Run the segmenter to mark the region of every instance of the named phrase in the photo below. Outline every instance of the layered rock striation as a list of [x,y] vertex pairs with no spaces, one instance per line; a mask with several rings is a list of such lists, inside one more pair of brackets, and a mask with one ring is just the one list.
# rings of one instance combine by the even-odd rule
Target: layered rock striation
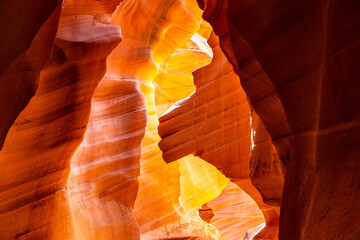
[[[0,203],[1,208],[0,215],[1,229],[0,234],[2,239],[52,239],[75,238],[76,229],[69,204],[67,188],[71,157],[83,139],[90,112],[90,104],[95,88],[105,73],[106,69],[106,56],[117,46],[121,39],[120,28],[107,22],[97,20],[97,15],[93,12],[88,12],[82,8],[86,2],[74,6],[74,2],[68,1],[62,10],[62,14],[59,20],[59,14],[62,6],[60,1],[57,8],[37,34],[29,50],[25,55],[31,63],[39,64],[38,59],[44,64],[45,55],[52,51],[51,59],[42,70],[40,74],[39,86],[35,95],[17,118],[10,129],[0,155],[1,174],[0,181],[1,198]],[[55,41],[51,36],[56,33]],[[106,14],[98,10],[98,14]]]
[[265,239],[296,240],[359,239],[359,189],[360,95],[359,74],[360,5],[357,0],[275,1],[193,0],[107,0],[36,0],[29,2],[14,0],[0,3],[0,239],[153,239]]
[[194,81],[197,88],[195,92],[186,99],[177,103],[165,114],[160,117],[159,134],[163,138],[159,144],[163,152],[164,160],[170,162],[189,154],[197,155],[213,165],[232,181],[245,190],[258,204],[264,215],[267,224],[260,234],[269,237],[275,238],[277,233],[278,213],[262,201],[262,197],[249,179],[249,168],[251,135],[250,130],[250,111],[245,94],[240,85],[239,79],[233,71],[225,56],[220,49],[218,38],[213,34],[208,43],[213,48],[214,56],[211,64],[194,72]]
[[243,87],[250,100],[252,106],[262,121],[272,140],[280,160],[285,164],[286,174],[281,210],[279,239],[332,239],[340,236],[345,239],[355,239],[359,237],[358,224],[354,224],[354,219],[358,219],[360,207],[356,206],[354,211],[353,203],[359,198],[358,177],[359,162],[357,158],[359,148],[356,144],[359,137],[358,131],[360,106],[359,101],[359,62],[355,57],[359,52],[359,5],[357,1],[342,2],[338,1],[275,1],[271,2],[247,1],[230,1],[198,1],[205,11],[204,18],[210,22],[222,40],[221,45],[228,58],[239,76]]

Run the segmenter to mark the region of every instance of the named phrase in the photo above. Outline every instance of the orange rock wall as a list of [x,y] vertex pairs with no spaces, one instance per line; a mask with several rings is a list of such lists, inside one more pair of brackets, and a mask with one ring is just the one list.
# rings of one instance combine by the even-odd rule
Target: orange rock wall
[[[164,160],[169,162],[192,153],[199,156],[212,164],[225,174],[228,178],[243,178],[248,177],[248,166],[247,162],[250,154],[250,125],[249,108],[247,104],[245,95],[240,86],[240,82],[218,46],[215,35],[209,41],[214,53],[213,62],[209,65],[200,69],[194,73],[194,80],[197,91],[184,101],[180,101],[168,112],[160,117],[159,135],[163,138],[159,145],[163,152]],[[222,161],[222,158],[231,159],[231,161]],[[229,154],[226,156],[220,156],[224,154]]]
[[[234,68],[240,77],[241,83],[251,102],[252,106],[260,118],[271,137],[281,161],[285,163],[286,173],[281,209],[279,239],[334,239],[340,237],[346,239],[355,239],[359,237],[359,207],[353,205],[359,197],[358,185],[359,179],[359,162],[356,157],[359,153],[359,116],[360,111],[359,98],[359,62],[356,57],[359,53],[359,12],[360,6],[358,1],[270,1],[198,1],[205,9],[204,18],[209,20],[217,34],[223,39],[222,46]],[[218,18],[223,20],[221,26],[213,21]]]
[[250,126],[250,110],[238,78],[227,61],[219,46],[219,42],[216,36],[212,36],[208,41],[214,52],[213,62],[209,65],[194,72],[194,80],[197,90],[188,98],[177,103],[165,114],[160,117],[159,134],[163,138],[159,144],[165,161],[173,161],[188,154],[197,155],[212,164],[234,182],[248,193],[257,203],[264,214],[267,225],[258,236],[275,238],[277,234],[278,212],[264,203],[258,191],[253,185],[249,178],[250,143],[251,139]]
[[133,209],[138,189],[138,183],[137,178],[139,174],[140,143],[145,131],[146,115],[143,97],[138,90],[134,82],[109,79],[104,77],[99,84],[92,99],[91,113],[84,139],[71,160],[71,171],[68,184],[70,204],[76,228],[77,239],[139,239],[140,233]]
[[[357,0],[275,1],[196,0],[123,0],[98,1],[94,0],[35,0],[29,2],[15,0],[0,2],[0,204],[0,239],[224,239],[276,239],[285,240],[360,239],[359,175],[360,95],[359,74],[360,5]],[[212,35],[207,43],[212,28],[217,36]]]
[[[45,30],[42,36],[49,31],[57,32],[54,43],[50,40],[43,47],[41,40],[38,45],[52,51],[51,60],[42,71],[38,91],[11,128],[0,156],[4,165],[2,200],[3,210],[1,214],[2,238],[7,239],[18,237],[25,239],[61,239],[65,237],[72,239],[140,239],[140,233],[143,239],[178,238],[218,239],[218,231],[201,220],[195,213],[200,206],[219,194],[228,180],[213,167],[204,162],[196,163],[200,170],[198,174],[189,167],[194,166],[196,159],[190,158],[179,164],[168,165],[163,161],[157,144],[160,139],[157,135],[157,118],[151,81],[157,76],[158,66],[181,46],[186,55],[197,60],[198,66],[179,65],[185,75],[191,75],[191,71],[208,63],[211,58],[203,47],[194,42],[186,43],[200,27],[201,12],[194,1],[172,2],[160,13],[156,10],[164,4],[160,0],[157,8],[154,2],[127,1],[118,8],[110,22],[111,15],[120,1],[69,1],[59,2],[55,16],[47,20],[55,26]],[[136,31],[129,18],[135,7],[139,10],[143,7],[155,17],[152,24],[139,24],[135,27],[145,26],[142,34]],[[115,23],[122,27],[124,41],[119,45],[121,38],[120,29]],[[142,148],[141,175],[139,169],[140,148]],[[163,68],[166,72],[178,64],[171,64]],[[108,59],[106,69],[105,58],[118,46]],[[146,13],[142,21],[148,21]],[[206,35],[203,30],[199,30],[199,34]],[[146,136],[140,145],[146,129]],[[6,163],[5,159],[15,159]],[[140,185],[138,194],[138,176]],[[139,89],[145,94],[144,99]]]
[[[3,148],[0,154],[1,173],[0,182],[1,195],[0,206],[1,239],[62,239],[67,238],[74,239],[77,231],[69,204],[67,188],[71,157],[81,142],[85,131],[90,111],[90,101],[98,83],[105,73],[106,69],[106,57],[121,40],[120,30],[117,26],[97,21],[95,15],[80,13],[75,15],[75,12],[67,13],[67,8],[72,8],[72,2],[68,1],[60,18],[58,29],[52,50],[51,60],[41,72],[38,90],[27,106],[16,119],[8,134]],[[39,51],[48,44],[51,45],[51,32],[55,32],[61,6],[59,1],[58,9],[41,28],[37,36],[44,36],[37,41],[34,50]],[[39,59],[48,52],[39,52]],[[50,42],[44,41],[48,36]],[[32,57],[37,53],[32,52]],[[48,27],[51,31],[47,32]]]
[[[213,54],[204,37],[208,38],[210,34],[211,29],[207,23],[200,21],[200,28],[185,45],[179,47],[176,52],[163,61],[160,66],[158,76],[154,79],[155,91],[155,98],[156,114],[159,116],[166,111],[170,111],[168,108],[177,101],[187,97],[194,89],[192,71],[200,67],[210,63]],[[182,216],[187,221],[181,220],[181,225],[177,224],[176,226],[184,228],[193,229],[193,235],[205,235],[199,229],[209,229],[209,225],[202,223],[199,219],[197,212],[201,205],[209,201],[220,194],[222,189],[227,185],[228,179],[221,174],[217,169],[204,161],[200,158],[192,156],[187,156],[178,160],[177,164],[171,164],[174,168],[179,176],[179,181],[172,188],[178,189],[177,198],[172,200],[175,207],[176,212]],[[164,164],[161,155],[157,154],[157,159]],[[169,224],[164,226],[169,229]],[[189,222],[192,227],[189,227]],[[174,179],[176,175],[171,178]]]

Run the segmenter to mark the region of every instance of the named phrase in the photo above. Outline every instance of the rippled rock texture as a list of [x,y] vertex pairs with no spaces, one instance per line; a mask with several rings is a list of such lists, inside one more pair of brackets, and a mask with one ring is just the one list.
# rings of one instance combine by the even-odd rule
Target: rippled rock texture
[[360,4],[355,0],[256,1],[214,0],[43,0],[25,1],[0,1],[0,239],[106,239],[153,240],[168,239],[229,240],[266,239],[299,240],[360,239],[360,192],[359,180],[360,130],[360,88],[359,74]]

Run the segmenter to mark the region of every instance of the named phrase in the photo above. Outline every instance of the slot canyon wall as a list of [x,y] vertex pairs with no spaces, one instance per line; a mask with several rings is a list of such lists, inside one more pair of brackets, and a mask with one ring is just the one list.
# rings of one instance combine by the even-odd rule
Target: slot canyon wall
[[280,227],[279,239],[359,239],[359,158],[359,116],[360,111],[359,76],[359,62],[357,58],[359,51],[360,27],[360,5],[358,1],[252,1],[230,1],[198,1],[200,6],[205,10],[204,19],[210,22],[221,39],[221,46],[239,76],[243,87],[250,100],[251,105],[263,123],[271,138],[280,159],[285,165],[286,172],[283,196],[281,204]]
[[160,240],[170,239],[187,240],[241,240],[260,239],[301,240],[360,239],[360,26],[360,3],[356,0],[252,1],[234,0],[40,0],[28,1],[14,0],[0,3],[0,239],[81,239]]

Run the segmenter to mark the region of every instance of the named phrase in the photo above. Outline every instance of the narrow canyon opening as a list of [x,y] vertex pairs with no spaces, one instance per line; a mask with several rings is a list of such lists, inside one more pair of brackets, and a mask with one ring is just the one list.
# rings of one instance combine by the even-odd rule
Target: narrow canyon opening
[[[120,26],[122,40],[107,58],[107,71],[97,87],[91,101],[91,111],[84,138],[71,160],[71,169],[68,185],[68,196],[76,230],[75,234],[79,239],[92,237],[90,229],[106,226],[107,230],[98,231],[94,236],[103,239],[110,226],[120,238],[128,238],[138,231],[141,239],[180,239],[196,237],[200,239],[232,239],[254,236],[254,230],[264,226],[263,215],[254,201],[231,178],[246,176],[249,163],[250,111],[238,78],[220,48],[218,38],[214,35],[211,25],[201,18],[202,10],[190,1],[185,6],[175,1],[164,7],[160,0],[157,4],[132,1],[123,1],[112,15],[111,22]],[[205,203],[213,208],[214,218],[208,224],[199,217],[198,210]],[[167,164],[162,157],[167,155],[166,142],[168,137],[172,137],[171,147],[178,153]],[[129,22],[129,10],[137,12],[143,7],[148,10],[153,22],[148,22],[149,15],[136,15],[137,22]],[[95,21],[108,21],[104,16],[96,15]],[[235,148],[236,153],[220,156],[225,151],[230,151]],[[111,215],[102,221],[98,216],[104,214]],[[226,158],[231,158],[225,165],[221,164]],[[230,130],[234,131],[229,140],[228,134]],[[237,230],[228,231],[235,226]],[[162,125],[158,126],[160,117]],[[131,229],[125,226],[132,224]]]

